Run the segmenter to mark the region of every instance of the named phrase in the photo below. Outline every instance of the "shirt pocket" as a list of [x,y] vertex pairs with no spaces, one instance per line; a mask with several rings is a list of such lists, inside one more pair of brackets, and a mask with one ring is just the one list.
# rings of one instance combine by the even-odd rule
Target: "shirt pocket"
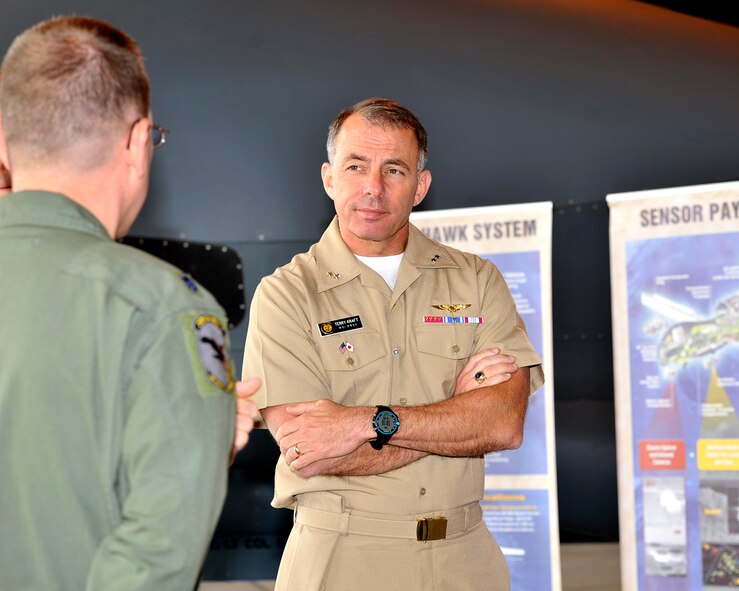
[[332,401],[347,405],[370,404],[372,399],[384,400],[387,395],[389,375],[382,361],[387,355],[382,337],[378,331],[364,329],[360,331],[324,337],[318,342],[318,351],[329,380]]
[[437,401],[453,396],[456,378],[473,352],[476,325],[468,324],[442,324],[417,326],[415,330],[416,344],[419,355],[420,373],[426,381],[426,391],[432,394],[430,401]]

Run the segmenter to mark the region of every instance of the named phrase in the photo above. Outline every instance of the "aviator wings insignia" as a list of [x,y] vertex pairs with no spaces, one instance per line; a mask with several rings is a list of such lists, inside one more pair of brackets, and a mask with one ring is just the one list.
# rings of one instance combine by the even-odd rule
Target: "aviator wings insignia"
[[447,305],[442,304],[438,305],[432,305],[432,307],[439,310],[448,312],[452,314],[456,313],[458,311],[471,307],[471,304],[451,304]]

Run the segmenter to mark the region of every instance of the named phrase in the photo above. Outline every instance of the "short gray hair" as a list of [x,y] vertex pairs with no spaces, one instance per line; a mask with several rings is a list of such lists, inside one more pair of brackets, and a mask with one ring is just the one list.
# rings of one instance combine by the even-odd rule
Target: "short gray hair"
[[428,160],[428,140],[426,130],[416,115],[398,102],[388,99],[376,97],[366,99],[344,110],[336,116],[329,126],[326,148],[329,163],[333,164],[336,151],[336,142],[338,134],[344,122],[352,115],[357,114],[362,116],[368,123],[383,127],[387,125],[400,129],[407,128],[414,132],[417,142],[419,152],[417,166],[419,173],[424,169]]
[[131,124],[135,118],[147,116],[150,109],[150,86],[140,49],[131,37],[105,22],[93,18],[67,16],[54,18],[35,25],[18,36],[7,51],[0,72],[0,110],[11,159],[15,150],[41,163],[52,162],[73,148],[80,160],[69,163],[80,168],[93,168],[105,162],[110,156],[111,135]]

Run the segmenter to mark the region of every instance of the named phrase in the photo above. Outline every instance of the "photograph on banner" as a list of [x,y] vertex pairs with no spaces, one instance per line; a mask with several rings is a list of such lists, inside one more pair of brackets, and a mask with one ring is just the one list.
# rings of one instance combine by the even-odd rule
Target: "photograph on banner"
[[[612,287],[614,303],[614,355],[617,378],[616,398],[619,454],[619,487],[621,496],[622,551],[631,558],[625,561],[627,588],[652,591],[703,590],[739,587],[739,420],[735,412],[739,406],[739,231],[739,183],[644,193],[610,196],[612,261]],[[733,224],[726,219],[735,209],[737,216]]]
[[506,282],[519,314],[525,323],[530,341],[543,360],[545,385],[531,396],[524,426],[524,442],[519,449],[485,454],[486,489],[483,507],[485,521],[504,552],[510,568],[512,588],[522,590],[561,589],[556,491],[552,376],[551,371],[551,247],[552,204],[547,202],[412,213],[411,221],[427,236],[457,249],[475,254],[494,263]]

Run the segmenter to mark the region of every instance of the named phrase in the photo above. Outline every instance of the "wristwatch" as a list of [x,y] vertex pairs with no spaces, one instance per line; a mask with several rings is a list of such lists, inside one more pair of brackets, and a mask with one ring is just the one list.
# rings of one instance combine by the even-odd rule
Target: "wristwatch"
[[372,425],[377,436],[375,440],[370,440],[370,445],[377,450],[381,450],[384,445],[388,443],[390,439],[397,431],[400,425],[399,419],[396,413],[386,406],[378,405],[377,410],[372,419]]

